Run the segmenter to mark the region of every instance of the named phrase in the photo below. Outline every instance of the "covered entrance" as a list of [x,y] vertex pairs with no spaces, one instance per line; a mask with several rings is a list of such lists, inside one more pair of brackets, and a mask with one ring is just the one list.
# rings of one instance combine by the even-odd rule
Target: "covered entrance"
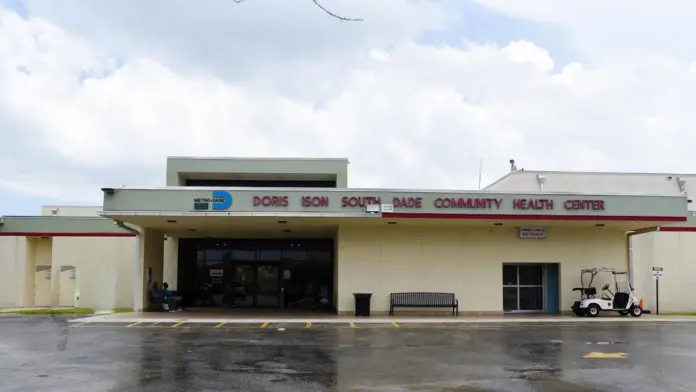
[[178,278],[177,287],[188,307],[301,309],[307,310],[324,309],[334,309],[333,297],[334,287],[333,239],[263,239],[183,238],[179,241]]

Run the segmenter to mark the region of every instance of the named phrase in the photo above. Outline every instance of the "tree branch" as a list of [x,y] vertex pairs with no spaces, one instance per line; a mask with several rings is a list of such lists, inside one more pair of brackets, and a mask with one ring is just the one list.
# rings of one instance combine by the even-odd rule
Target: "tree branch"
[[363,21],[363,19],[361,18],[351,18],[343,17],[332,12],[327,9],[320,3],[319,4],[319,0],[312,0],[317,7],[318,7],[327,14],[341,21],[347,21],[352,22],[359,21]]
[[[322,5],[319,1],[320,0],[312,0],[314,4],[318,7],[324,12],[330,16],[335,18],[341,21],[346,21],[350,22],[363,21],[363,19],[361,18],[349,18],[338,15],[330,11]],[[236,3],[241,3],[247,1],[245,0],[231,0]]]

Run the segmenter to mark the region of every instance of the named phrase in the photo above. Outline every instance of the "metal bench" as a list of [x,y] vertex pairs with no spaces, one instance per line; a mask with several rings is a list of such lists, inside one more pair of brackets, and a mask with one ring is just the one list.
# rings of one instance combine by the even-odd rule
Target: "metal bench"
[[452,315],[458,316],[458,301],[453,293],[421,292],[411,292],[409,293],[391,293],[390,298],[390,316],[393,316],[395,308],[452,308]]

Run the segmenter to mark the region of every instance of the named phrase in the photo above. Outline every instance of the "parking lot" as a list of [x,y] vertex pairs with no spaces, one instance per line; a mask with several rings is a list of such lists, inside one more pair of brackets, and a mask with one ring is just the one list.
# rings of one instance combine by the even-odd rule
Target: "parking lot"
[[65,318],[43,317],[0,317],[0,391],[280,391],[633,391],[692,391],[696,378],[696,325],[692,323],[669,323],[651,322],[585,325],[569,323],[481,324],[361,324],[339,323],[306,325],[301,323],[285,324],[110,323],[69,324]]

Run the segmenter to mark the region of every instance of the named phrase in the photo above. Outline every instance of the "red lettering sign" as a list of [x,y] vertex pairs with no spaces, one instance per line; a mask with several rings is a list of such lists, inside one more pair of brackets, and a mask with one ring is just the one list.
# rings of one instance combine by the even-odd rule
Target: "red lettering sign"
[[605,210],[605,202],[602,200],[568,200],[564,202],[564,208],[568,210]]
[[525,210],[529,209],[540,210],[554,210],[554,200],[550,199],[513,199],[513,209],[520,209]]
[[302,196],[301,201],[301,205],[304,207],[329,207],[329,196]]
[[392,203],[394,208],[422,208],[422,197],[393,197]]
[[488,198],[437,198],[434,202],[434,207],[437,208],[482,209],[491,209],[494,207],[499,210],[502,203],[502,199]]
[[253,196],[253,206],[276,207],[286,207],[289,205],[288,196]]
[[358,197],[352,196],[354,197],[342,197],[342,207],[364,207],[368,205],[381,205],[381,197],[369,196],[362,197]]

